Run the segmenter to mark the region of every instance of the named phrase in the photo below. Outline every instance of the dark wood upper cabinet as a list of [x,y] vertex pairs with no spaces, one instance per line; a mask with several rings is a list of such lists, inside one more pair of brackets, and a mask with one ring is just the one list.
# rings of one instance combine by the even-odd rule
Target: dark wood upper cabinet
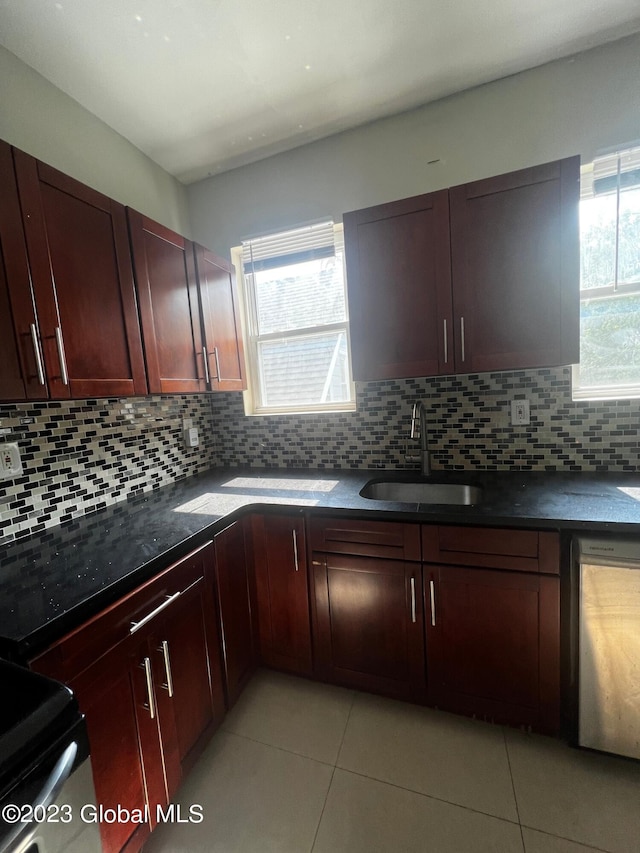
[[579,157],[572,158],[344,215],[344,219],[354,379],[367,380],[560,365],[579,361]]
[[263,662],[276,668],[306,675],[312,675],[312,657],[309,594],[304,519],[300,516],[270,515],[251,516],[251,538],[257,595],[256,600],[260,656]]
[[210,388],[217,391],[242,390],[246,388],[246,382],[239,310],[238,294],[233,267],[229,262],[203,247],[196,244],[194,250],[202,319],[206,365],[206,372]]
[[9,145],[0,140],[0,258],[0,400],[17,400],[46,398],[49,394],[42,365],[37,320],[34,306],[27,252],[22,223],[12,153]]
[[449,249],[449,193],[445,190],[346,214],[344,220],[353,377],[357,380],[368,380],[433,375],[453,371],[451,280],[451,265]]
[[[133,395],[145,394],[147,390],[124,207],[15,148],[14,162],[38,319],[38,330],[50,396],[56,398]],[[20,328],[20,337],[27,334]]]
[[579,156],[457,187],[450,189],[451,245],[457,369],[464,372],[551,366],[579,361]]
[[188,393],[206,390],[204,358],[192,244],[180,235],[129,208],[127,212],[140,311],[150,393]]

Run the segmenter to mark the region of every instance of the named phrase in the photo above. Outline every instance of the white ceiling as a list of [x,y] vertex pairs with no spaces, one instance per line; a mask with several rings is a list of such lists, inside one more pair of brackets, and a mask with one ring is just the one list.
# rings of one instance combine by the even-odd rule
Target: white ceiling
[[378,0],[46,0],[0,0],[0,43],[129,140],[181,181],[188,183],[328,135],[640,30],[639,0]]

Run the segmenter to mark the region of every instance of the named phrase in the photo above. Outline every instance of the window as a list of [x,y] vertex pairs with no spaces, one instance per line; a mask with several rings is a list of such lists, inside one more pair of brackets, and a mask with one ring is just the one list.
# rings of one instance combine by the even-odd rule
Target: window
[[580,212],[581,280],[580,298],[581,302],[580,365],[574,368],[573,399],[607,399],[640,397],[640,148],[632,148],[597,159],[582,170]]
[[247,240],[235,253],[236,258],[241,255],[244,284],[249,389],[246,408],[248,414],[355,410],[355,396],[351,377],[342,227],[327,222]]

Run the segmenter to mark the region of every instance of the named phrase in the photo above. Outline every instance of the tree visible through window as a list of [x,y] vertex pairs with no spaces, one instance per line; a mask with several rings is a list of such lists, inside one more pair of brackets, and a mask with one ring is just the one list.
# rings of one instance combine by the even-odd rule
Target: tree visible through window
[[254,413],[354,409],[354,405],[350,367],[348,325],[341,228],[329,222],[245,241],[242,248],[242,255],[247,313],[249,368]]
[[640,147],[600,158],[583,170],[581,185],[580,220],[581,264],[581,344],[579,368],[574,372],[574,398],[616,398],[640,396]]

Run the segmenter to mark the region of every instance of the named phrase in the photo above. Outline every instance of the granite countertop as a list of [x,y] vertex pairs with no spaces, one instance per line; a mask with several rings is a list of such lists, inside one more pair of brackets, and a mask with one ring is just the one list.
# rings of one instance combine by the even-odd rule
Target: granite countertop
[[429,479],[434,482],[464,482],[482,487],[482,501],[473,507],[398,503],[365,499],[358,494],[367,481],[385,479],[416,479],[416,472],[249,469],[215,469],[195,477],[184,480],[8,545],[0,559],[0,654],[24,661],[176,559],[206,541],[250,508],[266,512],[279,508],[325,514],[353,512],[362,517],[396,520],[541,528],[637,535],[640,531],[640,474],[437,472]]

